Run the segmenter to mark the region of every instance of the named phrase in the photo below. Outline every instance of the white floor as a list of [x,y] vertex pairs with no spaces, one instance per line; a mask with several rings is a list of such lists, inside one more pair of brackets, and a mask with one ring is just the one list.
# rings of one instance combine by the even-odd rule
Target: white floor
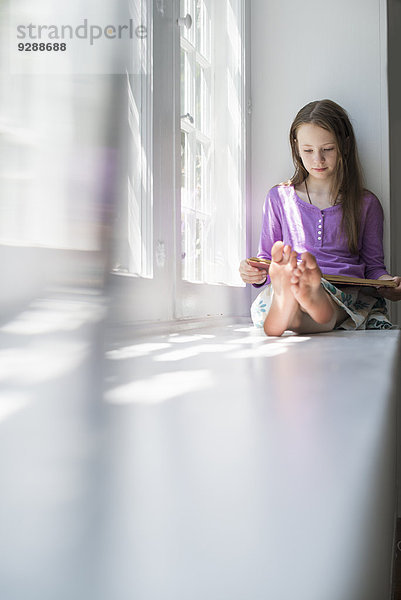
[[1,329],[2,378],[0,434],[1,513],[0,560],[0,597],[9,600],[95,600],[294,600],[373,600],[389,598],[392,541],[395,507],[396,394],[392,392],[399,331],[339,332],[309,336],[269,337],[243,323],[131,339],[117,340],[113,331],[104,331],[105,302],[97,297],[85,299],[42,300]]

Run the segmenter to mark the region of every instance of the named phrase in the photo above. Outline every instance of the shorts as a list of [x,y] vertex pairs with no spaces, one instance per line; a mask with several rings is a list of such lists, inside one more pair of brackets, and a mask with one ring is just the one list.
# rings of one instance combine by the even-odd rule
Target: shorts
[[[386,300],[376,294],[375,288],[371,288],[354,286],[346,286],[336,287],[323,278],[321,282],[324,288],[335,302],[346,312],[348,316],[336,329],[349,330],[380,329],[393,329],[394,327],[389,319]],[[255,326],[259,328],[263,328],[264,322],[269,311],[273,298],[274,292],[272,285],[268,284],[256,298],[252,304],[251,309],[251,317]]]

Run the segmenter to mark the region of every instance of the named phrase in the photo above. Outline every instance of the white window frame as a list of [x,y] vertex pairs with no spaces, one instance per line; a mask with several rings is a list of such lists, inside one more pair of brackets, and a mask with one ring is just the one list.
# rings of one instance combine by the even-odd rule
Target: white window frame
[[[181,236],[177,243],[176,264],[177,280],[175,314],[177,319],[211,316],[245,315],[249,314],[250,292],[249,288],[221,284],[197,283],[183,280],[181,276],[182,267],[181,262]],[[244,121],[242,146],[245,150],[242,189],[243,199],[243,216],[244,232],[246,232],[246,242],[244,246],[244,254],[249,255],[250,243],[249,202],[250,198],[249,153],[250,114],[244,107]],[[242,72],[245,74],[242,87],[242,105],[246,107],[250,106],[249,52],[245,51],[242,67]],[[181,232],[181,196],[180,192],[181,172],[181,162],[177,160],[176,177],[176,231]],[[244,0],[243,6],[241,38],[245,41],[245,49],[249,48],[250,38],[249,34],[250,16],[250,5]],[[176,156],[180,157],[182,120],[181,116],[182,108],[179,101],[175,106],[176,120]],[[178,33],[176,45],[176,73],[180,73],[181,50],[180,37]],[[180,99],[181,95],[180,84],[176,77],[176,98]],[[181,2],[176,1],[178,11]],[[186,16],[177,14],[177,18]]]
[[[190,170],[186,179],[184,192],[187,197],[183,197],[183,189],[181,184],[181,214],[183,222],[190,220],[191,214],[203,224],[203,231],[212,224],[211,188],[213,177],[213,141],[209,136],[198,129],[186,118],[181,114],[181,134],[185,134],[187,142],[186,147],[189,157]],[[212,248],[208,248],[208,257],[204,252],[200,264],[202,273],[198,273],[199,269],[196,253],[191,251],[190,245],[191,237],[183,239],[182,269],[180,274],[184,280],[195,282],[209,280],[211,276],[208,272],[208,265],[213,264]],[[199,206],[195,199],[186,200],[195,195],[194,191],[196,180],[196,161],[198,146],[202,149],[202,155],[207,156],[208,170],[203,160],[201,170],[201,177],[203,185],[201,194],[202,198]],[[205,244],[203,239],[202,247],[205,251]],[[181,107],[181,112],[185,112],[185,108]]]
[[[111,321],[128,325],[147,322],[151,323],[216,316],[249,316],[250,294],[249,286],[238,287],[219,284],[192,283],[181,279],[181,141],[180,70],[180,31],[177,21],[180,16],[180,0],[153,0],[153,83],[152,88],[153,110],[153,275],[149,278],[111,274],[112,291]],[[243,186],[246,203],[250,202],[249,148],[250,115],[246,112],[243,133],[244,137],[243,146],[247,151]],[[244,0],[244,14],[242,20],[247,29],[242,33],[246,48],[249,48],[250,7],[248,3]],[[247,63],[242,66],[245,77],[243,88],[244,102],[249,103],[249,53],[245,53]],[[250,250],[250,214],[244,200],[243,212],[246,217],[246,256]]]

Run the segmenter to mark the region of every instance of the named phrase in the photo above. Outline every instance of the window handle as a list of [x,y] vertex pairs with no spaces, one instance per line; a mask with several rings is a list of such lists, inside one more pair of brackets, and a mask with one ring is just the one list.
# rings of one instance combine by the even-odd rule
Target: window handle
[[187,113],[183,115],[182,114],[180,118],[182,119],[184,118],[188,118],[188,119],[192,125],[194,123],[194,119],[191,114],[187,112]]
[[188,29],[190,29],[192,25],[192,18],[188,13],[185,17],[181,17],[177,19],[177,25],[181,27],[185,26]]

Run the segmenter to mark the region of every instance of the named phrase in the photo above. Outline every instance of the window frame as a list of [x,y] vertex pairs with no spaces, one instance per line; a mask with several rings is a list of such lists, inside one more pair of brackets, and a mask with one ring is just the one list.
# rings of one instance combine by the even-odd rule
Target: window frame
[[[249,316],[251,293],[249,286],[238,287],[221,284],[192,283],[181,279],[181,120],[180,83],[181,61],[180,29],[177,21],[180,16],[180,0],[149,0],[153,5],[153,82],[152,86],[153,108],[153,278],[147,278],[127,274],[127,276],[110,273],[111,296],[110,321],[115,324],[136,325],[141,323],[170,322],[186,319],[203,318],[211,316]],[[243,147],[246,151],[244,177],[244,225],[246,232],[246,247],[248,256],[251,248],[250,187],[250,113],[246,110]],[[250,46],[250,5],[244,0],[243,5],[243,38],[245,42],[245,53],[243,69],[245,76],[243,90],[245,106],[250,106],[250,54],[247,50]]]
[[[244,287],[215,283],[197,283],[183,280],[181,276],[181,234],[177,240],[176,255],[176,270],[177,276],[175,306],[175,318],[179,319],[214,316],[244,316],[249,314],[251,294],[249,286]],[[250,4],[244,0],[242,4],[242,27],[241,36],[245,43],[245,50],[242,59],[242,66],[244,77],[242,88],[242,102],[245,109],[245,121],[243,129],[243,146],[245,150],[244,163],[244,177],[243,188],[244,200],[243,211],[244,227],[246,234],[246,255],[250,255],[251,242],[250,211],[250,122],[251,115],[250,82]],[[181,147],[181,131],[180,104],[181,90],[179,77],[174,77],[175,85],[175,98],[179,98],[175,105],[176,132],[175,137],[175,155],[180,157]],[[181,161],[176,161],[176,178],[177,184],[175,192],[176,214],[176,231],[181,232]],[[178,27],[175,45],[175,73],[180,73],[181,53],[180,32]],[[176,0],[175,4],[176,16],[175,20],[186,15],[179,15],[180,1]]]

